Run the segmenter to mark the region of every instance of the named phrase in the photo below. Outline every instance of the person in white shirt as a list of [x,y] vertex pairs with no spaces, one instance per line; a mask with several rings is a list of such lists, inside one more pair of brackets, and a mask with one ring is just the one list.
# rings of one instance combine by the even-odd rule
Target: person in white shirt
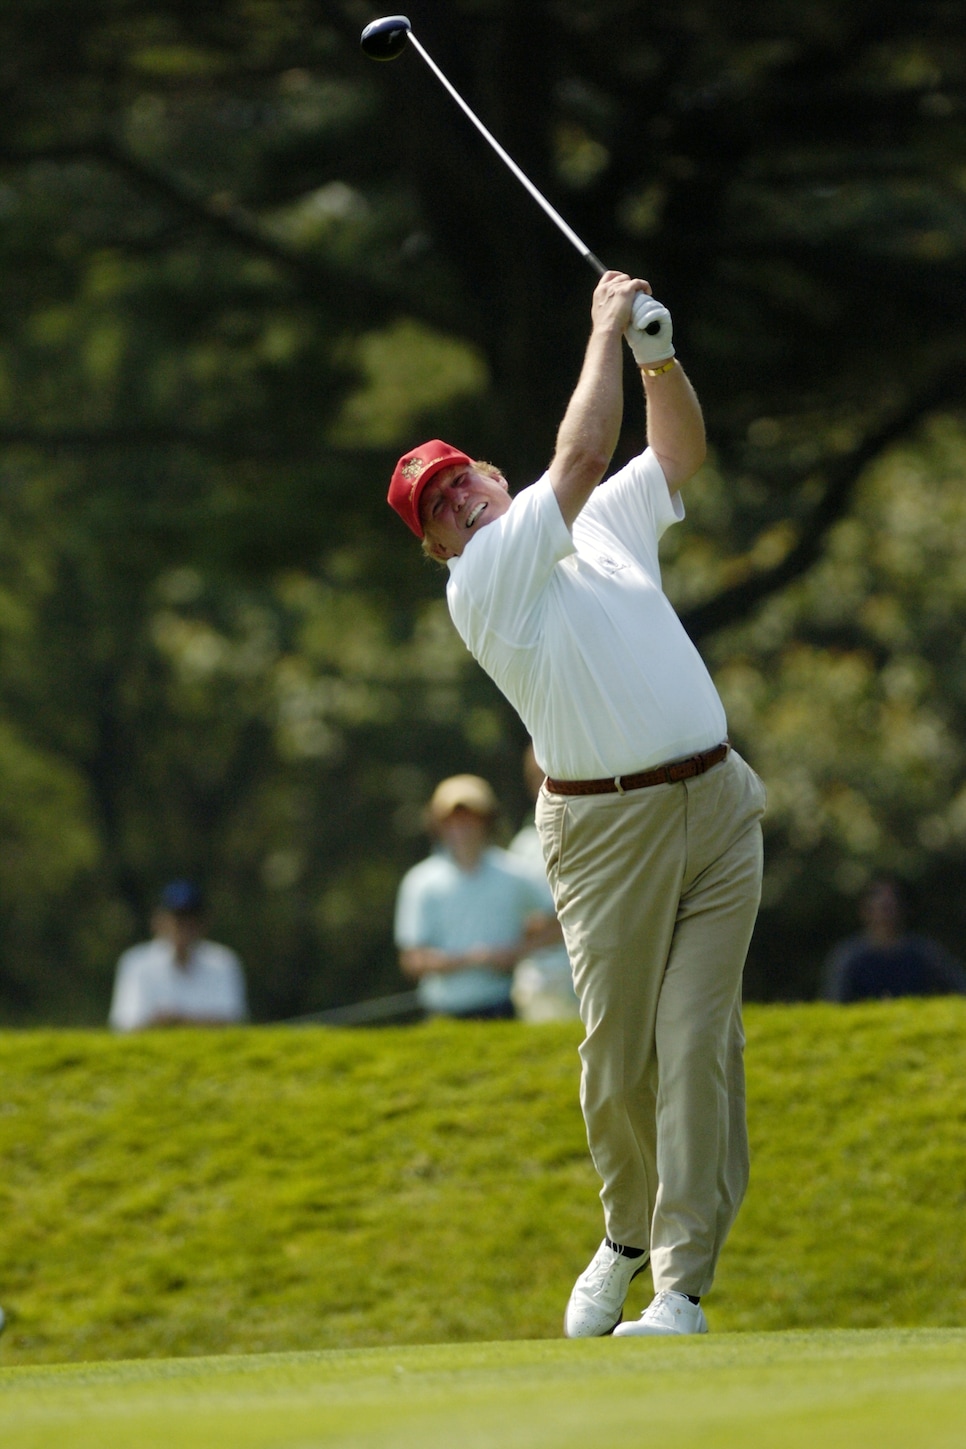
[[[560,939],[538,949],[530,950],[514,968],[511,996],[518,1016],[522,1021],[533,1024],[576,1018],[579,1013],[569,957],[561,935]],[[555,911],[544,865],[542,847],[536,826],[531,818],[515,835],[508,846],[509,853],[529,867],[547,893],[548,911]],[[545,776],[536,761],[531,742],[525,750],[523,765],[525,782],[534,801],[538,796]]]
[[200,892],[191,882],[180,880],[167,884],[152,918],[153,939],[126,950],[118,960],[109,1020],[112,1029],[123,1032],[170,1025],[221,1025],[244,1022],[248,1017],[245,981],[241,963],[236,953],[227,947],[204,939],[204,906]]
[[[401,457],[390,484],[389,502],[449,573],[447,600],[453,621],[470,650],[519,712],[547,778],[538,799],[537,820],[547,870],[574,973],[583,1026],[581,1100],[591,1153],[601,1178],[606,1237],[573,1288],[563,1323],[568,1337],[707,1332],[700,1299],[710,1289],[720,1251],[742,1201],[748,1178],[740,982],[760,899],[764,786],[729,745],[724,710],[711,678],[661,588],[658,541],[684,515],[679,490],[705,460],[705,436],[699,404],[671,346],[671,319],[645,282],[611,270],[594,289],[591,332],[580,377],[558,432],[554,455],[544,476],[512,499],[501,472],[436,438]],[[632,348],[646,395],[648,447],[601,485],[618,439],[623,407],[623,336]],[[649,1262],[656,1296],[638,1321],[621,1323],[629,1283]]]

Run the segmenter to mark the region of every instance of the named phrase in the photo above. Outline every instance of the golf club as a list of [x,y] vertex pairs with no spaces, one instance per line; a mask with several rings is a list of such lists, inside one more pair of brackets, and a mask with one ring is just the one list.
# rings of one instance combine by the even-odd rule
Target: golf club
[[398,58],[409,41],[441,83],[498,155],[560,230],[600,277],[607,269],[570,227],[502,147],[444,75],[414,34],[408,18],[400,15],[374,20],[362,31],[361,45],[364,52],[374,60],[386,61]]

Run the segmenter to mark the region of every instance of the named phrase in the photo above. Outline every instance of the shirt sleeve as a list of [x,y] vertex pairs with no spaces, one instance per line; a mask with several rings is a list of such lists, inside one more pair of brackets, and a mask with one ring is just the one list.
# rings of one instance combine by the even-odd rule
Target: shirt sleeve
[[966,973],[956,959],[943,947],[936,942],[927,939],[922,942],[927,973],[932,991],[938,994],[966,994]]
[[541,857],[539,861],[516,856],[518,863],[526,871],[529,890],[530,901],[529,910],[552,915],[556,913],[552,894]]
[[227,957],[228,993],[229,997],[228,1008],[231,1019],[240,1022],[249,1020],[246,980],[242,963],[236,952],[226,949]]
[[656,545],[670,526],[684,519],[685,511],[680,492],[671,493],[659,461],[652,449],[648,448],[597,487],[581,513],[619,534],[633,552],[635,544],[656,560]]
[[468,544],[460,557],[451,561],[447,596],[451,614],[461,636],[477,659],[481,657],[488,639],[522,648],[531,643],[539,626],[540,601],[558,562],[575,552],[573,540],[561,513],[547,473],[539,481],[516,496],[505,514],[486,527]]
[[116,1031],[133,1031],[141,1027],[149,1017],[148,1003],[144,1000],[138,959],[133,953],[124,952],[118,962],[109,1016],[109,1026]]
[[395,914],[394,935],[397,948],[403,950],[434,944],[423,871],[417,865],[402,878],[397,895]]
[[820,999],[830,1002],[843,1003],[844,978],[849,952],[845,943],[840,943],[829,954],[824,963],[820,985]]

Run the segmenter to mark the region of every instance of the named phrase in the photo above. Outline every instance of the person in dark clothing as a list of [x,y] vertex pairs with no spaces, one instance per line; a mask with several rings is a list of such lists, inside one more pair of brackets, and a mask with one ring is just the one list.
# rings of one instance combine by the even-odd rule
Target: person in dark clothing
[[825,963],[822,998],[842,1004],[871,999],[966,993],[966,972],[944,947],[927,937],[911,933],[906,928],[907,904],[901,885],[891,878],[878,877],[869,884],[859,902],[863,931],[836,945]]

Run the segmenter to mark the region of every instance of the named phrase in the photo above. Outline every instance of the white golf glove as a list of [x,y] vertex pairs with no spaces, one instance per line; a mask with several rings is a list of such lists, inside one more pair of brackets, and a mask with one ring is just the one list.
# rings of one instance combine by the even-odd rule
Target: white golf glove
[[672,343],[672,324],[669,310],[653,297],[645,293],[640,292],[635,295],[631,322],[624,334],[638,366],[650,366],[666,361],[676,354]]

